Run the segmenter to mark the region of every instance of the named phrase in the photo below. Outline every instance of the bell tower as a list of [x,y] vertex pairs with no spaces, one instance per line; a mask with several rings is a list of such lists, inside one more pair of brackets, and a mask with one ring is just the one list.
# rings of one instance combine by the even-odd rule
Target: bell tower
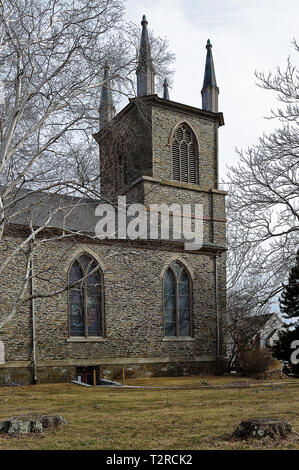
[[[143,15],[139,59],[137,70],[137,97],[130,99],[129,104],[111,120],[112,112],[104,114],[106,123],[95,137],[99,144],[101,163],[101,193],[106,200],[116,203],[118,195],[125,195],[128,203],[140,203],[148,207],[151,204],[202,204],[203,208],[205,241],[215,243],[225,246],[225,191],[218,190],[218,130],[224,123],[223,113],[218,112],[218,97],[219,89],[217,85],[210,40],[206,46],[206,60],[202,93],[202,109],[170,100],[167,80],[165,80],[163,98],[153,93],[154,71],[151,57],[146,18]],[[103,108],[112,110],[112,98],[105,94],[108,107]]]

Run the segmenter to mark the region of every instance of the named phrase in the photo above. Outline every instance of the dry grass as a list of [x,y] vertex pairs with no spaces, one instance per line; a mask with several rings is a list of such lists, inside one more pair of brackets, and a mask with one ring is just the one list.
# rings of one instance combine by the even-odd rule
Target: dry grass
[[[242,419],[256,417],[281,417],[287,419],[295,430],[299,431],[299,386],[293,383],[279,387],[244,388],[234,389],[135,389],[82,387],[70,384],[41,385],[0,389],[0,420],[19,414],[61,414],[70,424],[42,436],[8,437],[0,434],[0,449],[64,449],[68,450],[99,449],[115,450],[128,449],[183,449],[253,449],[257,448],[292,449],[299,449],[299,436],[278,443],[274,442],[262,443],[234,442],[222,436],[231,433]],[[191,385],[192,377],[172,379],[156,379],[160,384]],[[197,385],[198,378],[193,378],[193,385]]]
[[261,380],[256,378],[241,377],[231,374],[232,375],[216,376],[208,376],[204,375],[200,376],[180,377],[149,377],[127,378],[125,380],[125,385],[148,386],[181,386],[185,387],[218,386],[226,386],[249,385],[256,386],[273,382],[278,383],[282,381],[288,383],[294,382],[299,384],[299,381],[279,373],[277,374],[273,374],[269,379],[265,378]]

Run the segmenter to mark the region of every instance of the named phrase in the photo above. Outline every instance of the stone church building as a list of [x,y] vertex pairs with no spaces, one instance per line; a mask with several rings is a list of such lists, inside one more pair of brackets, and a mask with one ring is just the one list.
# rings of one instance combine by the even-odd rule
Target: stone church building
[[[0,384],[68,381],[77,379],[90,384],[95,370],[96,378],[114,378],[125,367],[127,375],[133,371],[140,374],[171,375],[198,374],[203,371],[215,372],[222,369],[225,358],[224,332],[226,308],[226,243],[225,192],[218,188],[218,128],[224,124],[223,115],[218,110],[218,92],[210,40],[206,46],[207,51],[202,94],[202,108],[170,101],[166,79],[163,98],[156,96],[154,86],[154,73],[145,15],[142,20],[142,31],[137,72],[137,95],[116,116],[106,67],[100,105],[100,131],[94,135],[100,150],[101,194],[103,201],[116,201],[119,195],[126,196],[128,204],[137,203],[149,208],[151,204],[203,204],[203,245],[195,250],[185,249],[184,240],[167,239],[103,239],[88,235],[95,232],[97,201],[87,201],[84,206],[77,205],[68,220],[66,228],[70,236],[59,237],[61,222],[58,216],[40,237],[46,237],[57,229],[58,234],[52,241],[40,244],[31,261],[31,301],[21,305],[17,312],[0,331]],[[20,253],[14,266],[8,265],[1,288],[0,320],[12,306],[24,278],[24,256]],[[18,218],[12,219],[1,247],[2,258],[22,243],[26,230],[24,214],[19,212]],[[49,209],[57,203],[58,196],[47,194],[39,203],[38,216],[41,220]],[[53,285],[62,287],[56,295],[34,296],[35,292],[51,291]]]

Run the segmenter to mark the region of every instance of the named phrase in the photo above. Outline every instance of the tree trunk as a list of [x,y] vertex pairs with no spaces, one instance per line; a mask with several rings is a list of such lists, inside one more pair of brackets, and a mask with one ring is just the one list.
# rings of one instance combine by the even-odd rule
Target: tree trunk
[[60,426],[63,424],[67,424],[66,420],[61,416],[51,415],[47,416],[43,415],[38,417],[27,417],[23,416],[11,418],[4,421],[0,422],[0,433],[6,433],[13,436],[14,435],[31,434],[40,433],[46,430],[52,429]]
[[234,432],[232,436],[241,439],[246,439],[250,438],[261,439],[267,437],[267,436],[273,439],[279,439],[286,438],[292,431],[290,424],[284,420],[279,418],[257,418],[241,422]]

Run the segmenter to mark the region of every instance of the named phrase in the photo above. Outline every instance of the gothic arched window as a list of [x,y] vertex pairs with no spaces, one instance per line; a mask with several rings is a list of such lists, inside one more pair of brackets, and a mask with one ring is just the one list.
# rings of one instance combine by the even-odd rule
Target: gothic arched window
[[180,262],[174,262],[167,270],[164,277],[163,289],[164,291],[163,299],[164,303],[164,332],[165,336],[170,336],[174,337],[183,336],[191,336],[191,282],[189,274],[185,267]]
[[72,264],[69,273],[69,284],[73,286],[69,290],[69,332],[70,336],[83,337],[103,336],[103,275],[101,270],[93,258],[85,254],[81,254]]
[[174,180],[196,184],[199,184],[198,171],[198,154],[197,141],[193,131],[191,129],[186,123],[182,123],[177,127],[173,136],[172,143],[172,175]]

